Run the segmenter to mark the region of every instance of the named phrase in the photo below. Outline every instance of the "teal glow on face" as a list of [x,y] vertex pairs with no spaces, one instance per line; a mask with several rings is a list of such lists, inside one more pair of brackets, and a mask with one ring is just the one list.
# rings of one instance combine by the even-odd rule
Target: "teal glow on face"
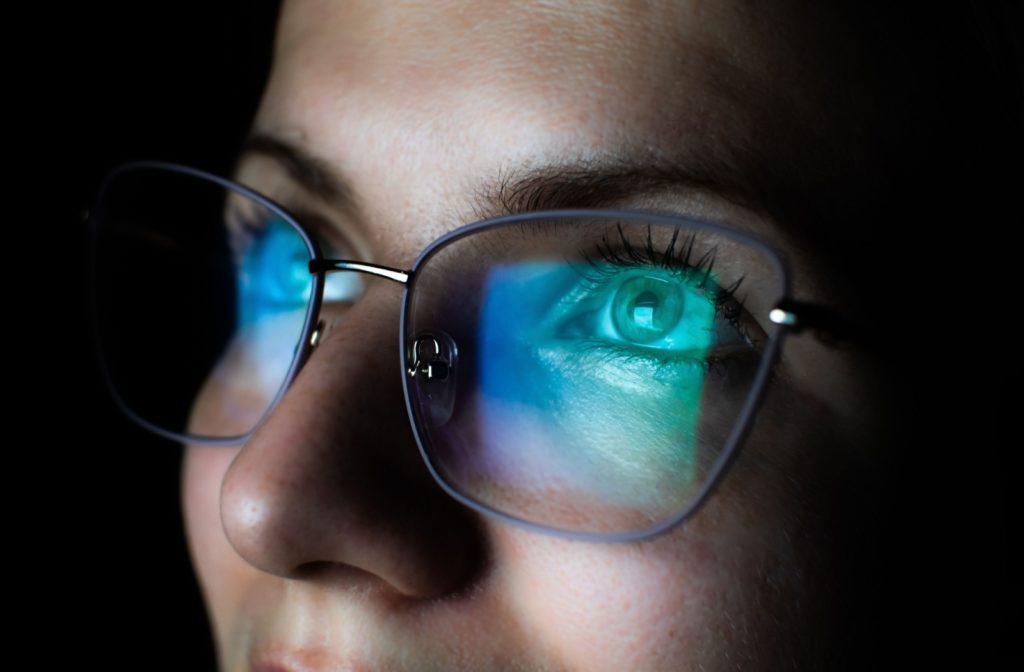
[[[717,319],[714,300],[698,281],[671,267],[603,265],[593,277],[582,275],[578,266],[563,262],[534,262],[493,267],[488,277],[479,329],[480,422],[486,469],[527,489],[556,493],[570,487],[574,495],[641,508],[670,509],[692,495],[698,465],[708,354],[715,345]],[[704,286],[714,287],[715,276],[707,276]]]

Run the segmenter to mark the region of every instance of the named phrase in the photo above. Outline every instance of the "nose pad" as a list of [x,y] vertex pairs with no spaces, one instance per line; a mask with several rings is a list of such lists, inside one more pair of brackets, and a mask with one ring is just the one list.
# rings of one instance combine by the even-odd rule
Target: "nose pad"
[[414,362],[407,371],[423,417],[428,426],[437,427],[444,425],[451,417],[455,406],[458,354],[456,342],[448,334],[439,331],[418,333],[409,343],[408,361]]

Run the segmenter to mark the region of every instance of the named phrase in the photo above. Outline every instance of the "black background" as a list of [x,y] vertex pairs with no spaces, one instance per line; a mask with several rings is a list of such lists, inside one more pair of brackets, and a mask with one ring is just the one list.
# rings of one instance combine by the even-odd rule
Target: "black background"
[[[87,234],[81,216],[106,170],[125,160],[154,158],[182,162],[226,175],[251,118],[267,73],[276,3],[263,0],[181,1],[168,4],[118,0],[46,8],[33,16],[12,16],[7,30],[24,41],[7,57],[8,157],[8,237],[4,252],[12,315],[4,324],[15,401],[7,406],[8,569],[23,630],[43,635],[42,666],[51,669],[89,665],[110,669],[213,669],[212,649],[199,593],[189,566],[178,503],[180,448],[137,429],[117,413],[99,379],[87,318]],[[1012,193],[1021,190],[1019,30],[1000,32],[997,20],[966,70],[988,62],[996,64],[986,76],[1005,96],[1016,135],[997,137],[1001,147],[971,152],[973,134],[990,144],[995,132],[977,124],[987,117],[992,100],[959,95],[958,52],[935,67],[951,77],[948,121],[960,136],[957,153],[935,152],[945,179],[920,191],[950,196],[957,187],[990,185],[995,202],[953,197],[951,214],[935,203],[925,212],[942,217],[900,287],[907,310],[928,310],[926,332],[896,334],[914,356],[906,375],[929,376],[929,388],[906,400],[908,449],[890,485],[894,511],[883,534],[891,543],[881,594],[894,595],[894,609],[880,603],[878,617],[900,650],[898,664],[947,659],[980,667],[998,661],[1008,647],[1019,581],[1008,538],[1020,530],[1010,496],[1020,443],[1021,336],[1012,325],[1020,292],[1019,249],[1012,241],[1023,220]],[[1001,9],[993,15],[1017,22],[1020,10]],[[966,49],[951,28],[949,49]]]
[[44,596],[28,585],[16,588],[27,597],[25,626],[44,635],[43,669],[77,668],[214,670],[214,655],[202,602],[188,559],[179,506],[180,446],[154,437],[123,419],[107,396],[94,355],[87,309],[87,230],[82,218],[104,174],[121,161],[160,158],[227,174],[257,106],[269,65],[277,2],[259,0],[132,2],[119,0],[68,5],[15,25],[46,27],[27,53],[16,54],[11,64],[27,95],[12,95],[8,104],[28,118],[10,130],[13,143],[28,141],[18,162],[16,194],[32,198],[24,220],[32,223],[25,232],[36,253],[18,273],[34,327],[29,334],[8,324],[14,347],[34,355],[14,364],[26,372],[28,394],[21,397],[8,421],[33,431],[27,463],[7,477],[15,480],[19,529],[26,527],[15,554],[44,585]]

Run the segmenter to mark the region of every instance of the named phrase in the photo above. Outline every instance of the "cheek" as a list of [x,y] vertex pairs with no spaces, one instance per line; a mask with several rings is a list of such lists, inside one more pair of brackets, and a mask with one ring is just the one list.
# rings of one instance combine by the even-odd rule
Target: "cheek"
[[190,446],[186,448],[182,474],[182,500],[188,544],[196,573],[218,641],[225,642],[230,623],[228,614],[236,613],[246,587],[259,573],[241,559],[227,540],[222,527],[219,504],[221,485],[224,475],[238,451],[238,448]]
[[608,670],[639,669],[678,669],[681,660],[694,669],[717,669],[724,649],[733,659],[754,653],[746,649],[761,637],[750,637],[750,596],[760,593],[757,584],[761,559],[757,540],[738,535],[721,534],[726,521],[713,521],[719,533],[711,534],[698,518],[682,531],[640,546],[631,545],[604,547],[544,538],[516,532],[500,535],[499,548],[509,561],[506,565],[507,594],[520,621],[529,629],[528,636],[569,669]]

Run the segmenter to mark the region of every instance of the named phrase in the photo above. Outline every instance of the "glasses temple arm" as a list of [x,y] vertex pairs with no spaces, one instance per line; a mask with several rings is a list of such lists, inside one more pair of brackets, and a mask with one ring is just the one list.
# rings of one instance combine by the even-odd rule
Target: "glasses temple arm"
[[776,324],[785,325],[793,334],[809,330],[813,331],[818,340],[829,347],[841,348],[851,344],[868,345],[868,338],[864,330],[834,310],[818,304],[788,299],[779,302],[769,315],[769,319]]

